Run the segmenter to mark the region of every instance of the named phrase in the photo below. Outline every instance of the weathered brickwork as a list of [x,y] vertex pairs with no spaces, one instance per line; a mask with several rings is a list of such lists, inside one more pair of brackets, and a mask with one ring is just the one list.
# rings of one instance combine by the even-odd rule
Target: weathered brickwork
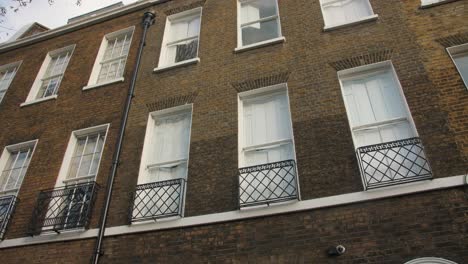
[[[52,188],[55,184],[71,132],[75,130],[108,123],[110,127],[97,179],[102,188],[92,215],[91,229],[97,227],[120,121],[141,34],[141,19],[144,12],[151,10],[156,13],[155,23],[149,29],[127,126],[119,169],[116,176],[107,226],[127,226],[131,195],[137,183],[146,129],[150,112],[193,103],[190,149],[184,216],[189,217],[238,210],[238,94],[266,86],[287,83],[302,200],[363,191],[361,180],[337,71],[388,60],[392,61],[436,179],[465,174],[468,164],[468,92],[446,50],[450,45],[466,43],[468,0],[462,0],[421,10],[419,0],[392,1],[370,0],[374,11],[379,16],[377,20],[325,32],[319,1],[278,0],[284,42],[241,52],[233,51],[237,46],[237,1],[173,0],[95,25],[0,54],[1,64],[24,60],[0,108],[0,147],[34,139],[40,139],[19,195],[21,201],[9,226],[6,239],[25,237],[37,194],[40,190]],[[467,192],[461,187],[356,204],[226,223],[105,238],[103,263],[401,263],[418,257],[439,256],[464,264],[468,259],[467,221],[468,217]],[[197,7],[203,7],[199,47],[200,62],[159,72],[153,71],[158,65],[167,16]],[[125,73],[125,81],[85,91],[81,88],[87,84],[103,35],[132,25],[136,27]],[[0,250],[0,259],[6,263],[87,263],[91,257],[95,239],[82,240]],[[64,76],[57,99],[21,108],[47,52],[76,43],[76,48]],[[343,243],[349,252],[336,259],[325,256],[326,247]]]
[[[419,257],[434,256],[444,258],[460,263],[466,263],[468,259],[466,248],[468,242],[466,220],[468,213],[468,206],[463,188],[438,191],[333,208],[219,224],[107,238],[105,244],[105,254],[102,263],[314,263],[355,263],[400,264]],[[87,263],[91,244],[89,240],[78,242],[70,242],[3,250],[2,258],[12,260],[7,263]],[[339,244],[345,245],[347,251],[344,255],[334,258],[327,257],[325,253],[326,249]]]

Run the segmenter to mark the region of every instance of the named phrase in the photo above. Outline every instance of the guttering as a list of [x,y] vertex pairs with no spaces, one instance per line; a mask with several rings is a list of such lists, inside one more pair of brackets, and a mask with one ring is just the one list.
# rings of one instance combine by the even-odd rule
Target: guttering
[[2,53],[49,39],[93,25],[130,13],[143,9],[156,4],[165,3],[171,0],[147,0],[145,1],[141,1],[128,5],[122,7],[102,14],[91,18],[62,26],[33,36],[11,42],[6,42],[0,45],[0,53]]
[[[125,131],[132,100],[134,96],[134,92],[143,50],[145,43],[148,28],[153,24],[154,24],[155,14],[149,11],[144,13],[142,24],[143,28],[143,31],[138,50],[137,56],[129,89],[120,125],[118,139],[117,138],[116,148],[113,159],[111,171],[107,181],[105,196],[105,202],[101,211],[101,215],[99,224],[97,240],[91,263],[95,264],[99,263],[100,256],[103,255],[102,248],[102,244],[104,237],[108,213],[111,201],[114,181],[120,161],[120,158]],[[161,0],[157,2],[166,2]]]

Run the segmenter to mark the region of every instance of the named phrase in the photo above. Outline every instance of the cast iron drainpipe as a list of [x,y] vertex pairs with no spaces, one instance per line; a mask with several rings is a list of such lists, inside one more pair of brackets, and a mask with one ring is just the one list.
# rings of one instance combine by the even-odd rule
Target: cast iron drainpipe
[[113,158],[111,172],[107,182],[105,202],[100,219],[99,230],[94,254],[91,263],[98,264],[100,256],[103,255],[102,248],[102,244],[104,236],[108,212],[110,204],[114,181],[119,163],[123,139],[132,100],[134,96],[134,91],[137,78],[143,50],[145,43],[148,28],[153,24],[154,24],[155,14],[149,11],[144,13],[143,22],[142,20],[143,30],[142,37],[140,41],[136,62],[129,90],[127,97],[123,115],[122,118],[120,127],[118,140],[116,144],[116,150]]

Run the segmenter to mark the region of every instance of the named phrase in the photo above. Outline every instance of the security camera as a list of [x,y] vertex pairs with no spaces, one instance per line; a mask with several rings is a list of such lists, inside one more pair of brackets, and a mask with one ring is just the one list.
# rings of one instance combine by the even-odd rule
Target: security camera
[[339,256],[345,253],[346,252],[346,248],[342,245],[336,245],[338,246],[331,247],[327,250],[327,254],[330,256]]

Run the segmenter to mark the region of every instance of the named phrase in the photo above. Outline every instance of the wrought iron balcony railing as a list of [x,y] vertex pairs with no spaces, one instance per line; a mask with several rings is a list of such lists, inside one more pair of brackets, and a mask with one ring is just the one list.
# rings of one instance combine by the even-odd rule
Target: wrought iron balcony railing
[[432,173],[427,159],[425,155],[422,143],[419,138],[411,138],[357,148],[357,156],[360,169],[366,190],[422,180],[432,179]]
[[254,206],[259,205],[286,201],[291,200],[298,199],[297,177],[295,161],[293,160],[287,160],[278,162],[265,164],[242,168],[239,169],[239,197],[240,207]]
[[18,200],[15,196],[12,195],[8,196],[0,197],[0,240],[2,240],[6,231],[9,220],[11,217],[14,211],[16,204]]
[[54,189],[41,191],[38,196],[37,203],[32,216],[30,230],[30,235],[35,235],[40,233],[53,231],[57,233],[66,230],[83,228],[87,228],[90,220],[93,207],[99,187],[97,183],[93,182],[77,184]]
[[133,201],[130,212],[130,222],[134,222],[150,220],[156,220],[162,218],[177,216],[182,216],[183,205],[184,199],[185,179],[177,179],[157,182],[139,185],[136,187],[136,191],[132,195]]

